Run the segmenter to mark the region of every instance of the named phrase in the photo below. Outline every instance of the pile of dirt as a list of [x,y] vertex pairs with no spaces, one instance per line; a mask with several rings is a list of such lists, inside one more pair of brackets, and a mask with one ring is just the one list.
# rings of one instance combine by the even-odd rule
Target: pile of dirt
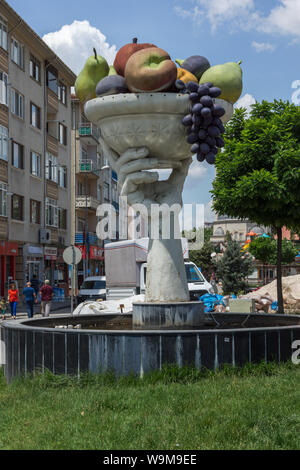
[[[282,278],[283,295],[284,307],[287,313],[300,313],[300,275],[296,275]],[[277,280],[276,280],[254,292],[247,294],[245,298],[255,299],[256,303],[264,303],[265,305],[269,304],[269,309],[272,302],[278,301],[277,294]]]

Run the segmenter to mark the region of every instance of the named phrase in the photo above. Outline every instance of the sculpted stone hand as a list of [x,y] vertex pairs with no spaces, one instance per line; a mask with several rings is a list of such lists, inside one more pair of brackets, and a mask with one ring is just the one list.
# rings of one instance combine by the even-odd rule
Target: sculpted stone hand
[[[151,212],[151,205],[156,204],[167,204],[171,207],[174,203],[182,206],[182,193],[184,184],[193,158],[188,158],[182,161],[162,160],[153,157],[149,157],[149,152],[147,148],[136,148],[128,149],[124,154],[120,156],[107,146],[105,142],[101,138],[101,144],[110,161],[111,166],[118,173],[118,188],[121,196],[126,196],[129,205],[142,204],[147,208],[149,216]],[[150,170],[173,169],[169,179],[165,181],[159,181],[159,173]]]
[[[160,236],[151,238],[153,233],[151,230],[147,263],[147,275],[146,302],[153,302],[163,301],[172,302],[185,302],[189,300],[189,294],[184,262],[182,252],[181,238],[174,235],[179,227],[178,215],[174,213],[174,217],[170,219],[170,237],[166,240],[162,235],[159,215],[155,220],[151,219],[151,205],[157,205],[161,206],[166,204],[170,207],[177,204],[182,208],[182,192],[192,159],[188,158],[181,161],[163,160],[150,156],[147,148],[135,148],[129,149],[119,157],[102,139],[101,143],[105,153],[108,157],[111,165],[118,175],[118,187],[121,196],[126,196],[129,205],[141,204],[146,207],[149,219],[152,226],[158,222]],[[170,177],[165,181],[159,181],[159,173],[151,170],[172,169]]]

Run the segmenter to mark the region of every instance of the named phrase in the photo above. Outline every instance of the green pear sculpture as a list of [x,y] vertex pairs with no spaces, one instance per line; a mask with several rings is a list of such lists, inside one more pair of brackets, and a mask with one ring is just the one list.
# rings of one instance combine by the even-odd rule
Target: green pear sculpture
[[210,67],[202,76],[200,80],[200,84],[211,82],[214,86],[218,87],[222,90],[222,94],[218,97],[233,104],[239,99],[242,93],[243,87],[243,74],[242,70],[240,66],[242,62],[241,60],[237,63],[233,62],[229,62],[222,65],[218,65]]
[[105,58],[101,56],[97,55],[96,49],[94,47],[94,55],[88,58],[83,69],[78,76],[75,83],[75,89],[76,95],[82,104],[96,97],[96,87],[100,80],[107,76],[109,72],[109,66]]

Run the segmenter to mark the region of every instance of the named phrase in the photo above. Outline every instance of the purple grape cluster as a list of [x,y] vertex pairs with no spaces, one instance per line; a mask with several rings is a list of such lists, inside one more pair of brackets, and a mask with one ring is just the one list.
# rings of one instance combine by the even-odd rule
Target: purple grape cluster
[[188,93],[191,104],[190,113],[183,118],[183,125],[187,127],[187,141],[191,146],[191,153],[196,154],[199,162],[207,161],[211,165],[215,164],[216,156],[221,148],[225,145],[222,135],[225,131],[221,118],[225,115],[225,110],[220,104],[216,104],[214,99],[219,97],[222,93],[220,88],[214,86],[210,82],[199,85],[195,82],[188,82],[186,85],[182,80],[177,80],[175,86],[182,93]]

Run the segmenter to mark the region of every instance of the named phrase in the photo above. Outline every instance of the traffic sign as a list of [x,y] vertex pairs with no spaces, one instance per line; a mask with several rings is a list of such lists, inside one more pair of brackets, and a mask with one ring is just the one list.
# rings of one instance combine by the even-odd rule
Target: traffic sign
[[74,246],[71,246],[65,250],[63,254],[63,258],[66,264],[73,265],[77,265],[81,262],[82,258],[82,254],[80,249]]

